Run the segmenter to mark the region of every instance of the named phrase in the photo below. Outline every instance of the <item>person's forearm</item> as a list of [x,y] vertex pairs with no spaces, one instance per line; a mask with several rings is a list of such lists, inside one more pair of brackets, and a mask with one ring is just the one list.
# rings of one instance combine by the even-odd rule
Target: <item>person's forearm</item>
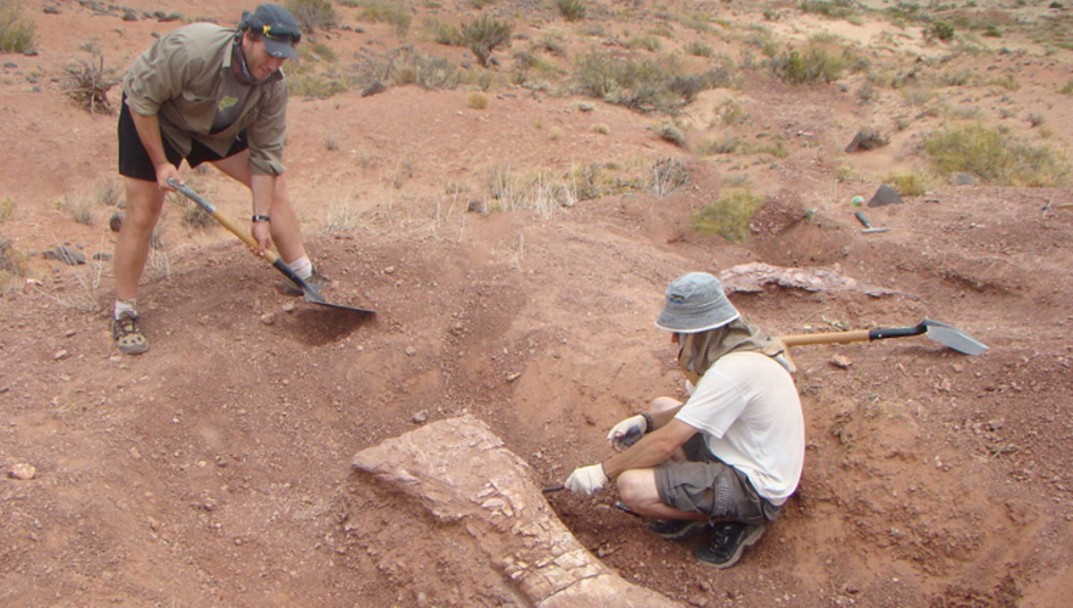
[[132,110],[131,116],[140,140],[155,168],[168,162],[164,149],[159,120],[156,115],[144,115]]
[[653,467],[669,459],[679,444],[669,433],[657,432],[645,435],[627,450],[619,453],[603,463],[603,469],[609,479],[615,479],[625,470]]

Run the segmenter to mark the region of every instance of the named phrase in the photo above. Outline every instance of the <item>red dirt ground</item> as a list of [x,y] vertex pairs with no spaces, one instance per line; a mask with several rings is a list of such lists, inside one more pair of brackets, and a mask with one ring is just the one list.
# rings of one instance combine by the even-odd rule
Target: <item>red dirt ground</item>
[[[883,149],[847,156],[841,150],[863,125],[887,125],[916,112],[891,91],[865,105],[854,95],[860,76],[830,86],[788,87],[757,73],[740,90],[706,92],[689,108],[691,145],[726,130],[713,119],[723,98],[736,97],[750,117],[742,128],[789,142],[788,157],[700,156],[654,135],[655,118],[587,99],[514,89],[488,91],[488,108],[472,109],[469,89],[430,91],[407,85],[365,98],[356,90],[321,100],[292,99],[288,167],[309,247],[332,283],[329,300],[375,307],[376,319],[362,320],[278,294],[279,276],[222,229],[187,229],[180,202],[169,203],[139,301],[153,348],[140,358],[121,356],[110,341],[111,265],[95,261],[73,268],[39,254],[65,243],[90,257],[113,250],[108,208],[96,205],[90,226],[73,221],[70,207],[114,178],[115,116],[91,116],[64,99],[57,81],[68,61],[93,39],[119,71],[159,33],[179,25],[144,18],[134,23],[71,1],[26,1],[23,12],[38,25],[38,55],[3,55],[0,195],[15,202],[0,237],[26,258],[0,300],[0,465],[33,465],[34,479],[0,479],[0,604],[8,606],[494,606],[518,601],[489,595],[480,572],[434,535],[412,533],[415,514],[386,489],[364,487],[349,475],[352,454],[430,421],[467,412],[483,420],[538,473],[537,485],[559,484],[574,467],[606,458],[606,429],[656,396],[680,391],[668,337],[653,326],[666,282],[689,270],[719,272],[746,262],[828,270],[894,292],[877,298],[855,290],[814,292],[775,286],[731,298],[754,321],[775,334],[915,324],[926,317],[952,324],[991,347],[980,357],[960,355],[925,337],[794,349],[808,432],[807,463],[799,492],[760,543],[729,571],[716,571],[693,562],[689,547],[660,541],[612,505],[613,492],[590,499],[554,493],[550,504],[581,542],[627,579],[694,606],[1057,606],[1073,593],[1073,442],[1071,362],[1073,214],[1069,190],[933,184],[925,195],[864,211],[885,233],[863,234],[848,199],[871,194],[893,168],[920,166],[919,140],[944,119],[921,113]],[[592,163],[635,165],[676,158],[688,165],[693,182],[670,195],[634,194],[584,201],[568,209],[468,213],[470,199],[488,201],[488,176],[499,167],[560,172]],[[1069,150],[1068,100],[1054,91],[1069,76],[1070,51],[1048,53],[1009,37],[999,42],[1020,52],[958,57],[966,70],[1015,70],[1022,86],[1016,91],[942,89],[950,104],[969,104],[1016,136],[1037,136],[1023,117],[1039,113],[1055,147]],[[746,176],[767,201],[742,244],[698,235],[687,228],[691,212],[713,201],[730,175]],[[829,26],[782,3],[723,2],[718,14],[730,24],[763,23],[762,7],[782,12],[773,29]],[[399,44],[387,26],[363,23],[360,31],[338,31],[324,38],[340,57]],[[249,214],[245,192],[216,173],[190,172],[188,181],[234,218]],[[232,23],[245,4],[189,0],[170,3],[167,10]],[[563,24],[534,9],[519,27],[533,38]],[[713,3],[671,3],[676,10],[716,10]],[[463,3],[444,3],[438,14],[465,15]],[[356,9],[339,7],[344,23],[358,24]],[[152,2],[128,0],[139,11],[159,10]],[[499,2],[496,7],[521,11],[529,2]],[[464,50],[438,47],[461,62]]]

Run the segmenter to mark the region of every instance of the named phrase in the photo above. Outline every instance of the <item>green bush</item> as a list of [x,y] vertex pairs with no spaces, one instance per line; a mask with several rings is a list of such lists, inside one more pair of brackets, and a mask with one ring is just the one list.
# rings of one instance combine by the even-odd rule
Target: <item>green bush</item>
[[399,38],[407,36],[412,20],[412,9],[409,1],[387,0],[362,0],[356,4],[362,7],[361,14],[362,18],[375,22],[387,23],[393,25]]
[[602,51],[592,51],[580,57],[577,62],[574,77],[578,92],[641,112],[660,112],[672,114],[694,99],[699,91],[711,88],[721,73],[711,72],[699,75],[684,75],[676,58],[669,56],[638,60],[618,56]]
[[473,52],[482,67],[487,67],[489,61],[494,50],[502,46],[509,46],[511,33],[513,28],[511,24],[499,20],[487,15],[482,15],[475,20],[464,25],[461,30],[461,37],[466,46]]
[[830,1],[814,0],[806,0],[801,2],[799,6],[802,12],[820,14],[829,18],[845,18],[851,16],[855,12],[854,3],[850,0],[834,0]]
[[1056,152],[1044,146],[1035,146],[1011,139],[1007,134],[977,124],[942,130],[933,134],[925,140],[925,148],[936,171],[942,174],[961,172],[972,174],[984,181],[992,184],[1024,187],[1053,187],[1065,184],[1068,171],[1065,159]]
[[829,83],[839,78],[846,69],[852,64],[853,60],[848,51],[844,51],[840,54],[831,53],[824,45],[811,43],[801,50],[790,48],[772,58],[771,63],[772,72],[780,79],[791,84]]
[[584,0],[556,0],[556,5],[561,15],[568,21],[577,21],[583,19],[586,15],[586,6]]
[[708,58],[712,57],[714,50],[708,45],[699,41],[692,41],[684,47],[685,52],[690,55]]
[[17,0],[0,0],[0,52],[11,53],[22,53],[33,49],[36,37],[35,26],[31,21],[25,19],[21,13],[21,3]]
[[287,0],[286,7],[291,11],[298,23],[300,31],[308,33],[318,29],[327,29],[335,27],[338,23],[338,16],[333,6],[329,0]]
[[951,25],[941,21],[934,21],[928,27],[925,33],[929,36],[942,41],[948,41],[953,39],[955,32],[954,27]]
[[693,230],[701,234],[708,235],[717,234],[729,240],[738,242],[744,240],[748,233],[750,220],[763,204],[762,198],[748,191],[742,190],[737,190],[722,195],[714,202],[694,212],[691,217],[690,225]]

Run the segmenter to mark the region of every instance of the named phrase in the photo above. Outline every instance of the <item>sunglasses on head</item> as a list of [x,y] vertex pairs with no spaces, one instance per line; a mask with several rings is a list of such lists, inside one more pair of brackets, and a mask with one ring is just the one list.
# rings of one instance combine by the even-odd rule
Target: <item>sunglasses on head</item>
[[262,26],[262,34],[272,40],[289,42],[293,44],[300,42],[301,38],[301,34],[287,26],[282,24],[278,24],[274,26],[266,24]]

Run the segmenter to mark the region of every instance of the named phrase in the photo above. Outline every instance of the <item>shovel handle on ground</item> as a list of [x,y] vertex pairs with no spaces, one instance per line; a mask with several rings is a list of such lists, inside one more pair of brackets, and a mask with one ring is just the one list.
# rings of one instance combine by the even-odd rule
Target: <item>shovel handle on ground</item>
[[983,353],[988,347],[969,335],[947,324],[929,319],[925,319],[915,326],[878,328],[866,330],[857,330],[781,336],[778,338],[787,346],[864,342],[868,342],[881,339],[923,335],[949,348],[968,355],[978,355]]
[[879,339],[920,335],[927,330],[923,327],[904,327],[900,328],[876,328],[868,330],[857,330],[780,336],[780,340],[788,346],[843,343],[866,342]]

